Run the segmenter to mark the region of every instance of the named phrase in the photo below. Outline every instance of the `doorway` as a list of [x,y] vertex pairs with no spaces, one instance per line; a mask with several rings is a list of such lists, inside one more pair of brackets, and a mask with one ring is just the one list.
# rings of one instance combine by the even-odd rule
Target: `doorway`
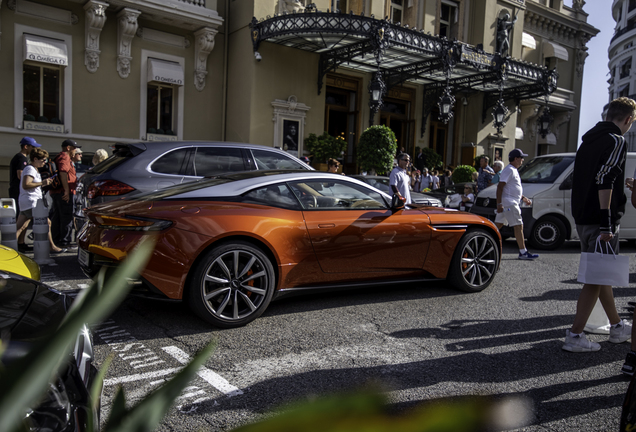
[[342,162],[345,173],[352,174],[356,174],[356,147],[358,135],[359,100],[358,96],[360,80],[355,78],[331,74],[327,76],[327,83],[325,95],[325,129],[331,136],[344,138],[347,142],[347,147]]
[[381,109],[380,123],[390,128],[394,133],[396,137],[398,153],[402,148],[414,158],[414,141],[413,137],[414,121],[410,119],[411,103],[407,101],[387,98],[384,103]]
[[[429,130],[429,145],[441,158],[443,167],[447,165],[446,154],[447,156],[448,126],[439,120],[432,120],[438,118],[433,112]],[[436,167],[427,167],[430,169],[436,169]]]

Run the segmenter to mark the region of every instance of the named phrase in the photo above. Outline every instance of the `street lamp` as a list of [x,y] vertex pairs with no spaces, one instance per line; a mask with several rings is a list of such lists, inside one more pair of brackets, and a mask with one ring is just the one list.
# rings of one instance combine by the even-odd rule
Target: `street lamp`
[[369,123],[370,126],[372,126],[375,115],[378,111],[383,105],[383,101],[382,98],[385,93],[386,95],[386,86],[382,79],[382,73],[378,70],[375,74],[374,78],[369,84],[368,89],[370,96],[369,105],[371,113]]
[[450,92],[450,88],[446,87],[439,100],[438,105],[440,113],[438,118],[446,124],[453,116],[452,109],[454,105],[456,100],[454,96]]
[[506,124],[505,118],[509,111],[503,100],[499,99],[496,104],[492,112],[493,117],[494,121],[494,125],[497,130],[498,134],[501,134],[501,130]]
[[545,106],[542,115],[538,118],[539,129],[539,133],[544,140],[550,132],[550,126],[554,119],[550,112],[549,106]]

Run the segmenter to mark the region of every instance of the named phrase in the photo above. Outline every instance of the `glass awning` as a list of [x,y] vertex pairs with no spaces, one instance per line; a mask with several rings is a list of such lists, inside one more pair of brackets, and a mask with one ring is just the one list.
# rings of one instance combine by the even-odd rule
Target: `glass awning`
[[547,96],[556,90],[558,75],[555,70],[497,54],[488,53],[478,47],[436,36],[371,17],[333,12],[323,12],[307,9],[303,12],[279,15],[261,20],[253,19],[250,25],[253,48],[257,55],[260,43],[266,41],[319,54],[318,93],[322,89],[324,75],[341,66],[368,73],[382,72],[387,88],[407,82],[423,85],[426,93],[439,92],[448,87],[454,92],[486,92],[485,106],[493,106],[498,99],[519,101],[525,99]]

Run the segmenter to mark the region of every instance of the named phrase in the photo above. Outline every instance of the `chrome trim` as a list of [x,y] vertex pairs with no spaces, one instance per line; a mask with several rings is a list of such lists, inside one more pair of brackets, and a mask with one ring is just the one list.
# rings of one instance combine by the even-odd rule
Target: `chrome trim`
[[466,230],[468,227],[468,225],[463,225],[455,224],[457,225],[447,224],[440,224],[438,225],[432,225],[432,228],[438,230]]
[[285,288],[277,290],[274,295],[277,298],[287,294],[298,293],[306,291],[322,291],[343,289],[352,288],[364,288],[372,286],[380,286],[392,284],[398,282],[403,283],[427,282],[444,280],[438,278],[431,277],[427,278],[399,279],[370,282],[362,282],[346,284],[313,286],[309,286]]

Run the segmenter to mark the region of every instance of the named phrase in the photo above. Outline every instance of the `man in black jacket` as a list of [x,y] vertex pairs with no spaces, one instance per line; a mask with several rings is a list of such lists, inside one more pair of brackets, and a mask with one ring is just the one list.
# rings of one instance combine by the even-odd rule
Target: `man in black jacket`
[[[594,252],[597,238],[610,243],[614,250],[618,253],[618,235],[620,219],[625,209],[626,197],[624,193],[624,174],[627,150],[624,134],[631,128],[632,123],[636,118],[636,101],[625,97],[613,100],[609,105],[605,121],[600,122],[585,134],[576,155],[574,169],[572,195],[572,212],[581,244],[581,252]],[[584,352],[599,351],[600,344],[588,341],[583,331],[594,306],[599,298],[611,324],[609,342],[620,343],[627,341],[631,336],[632,325],[622,321],[617,312],[611,286],[584,284],[578,300],[575,319],[571,329],[566,331],[564,350],[574,352]]]

